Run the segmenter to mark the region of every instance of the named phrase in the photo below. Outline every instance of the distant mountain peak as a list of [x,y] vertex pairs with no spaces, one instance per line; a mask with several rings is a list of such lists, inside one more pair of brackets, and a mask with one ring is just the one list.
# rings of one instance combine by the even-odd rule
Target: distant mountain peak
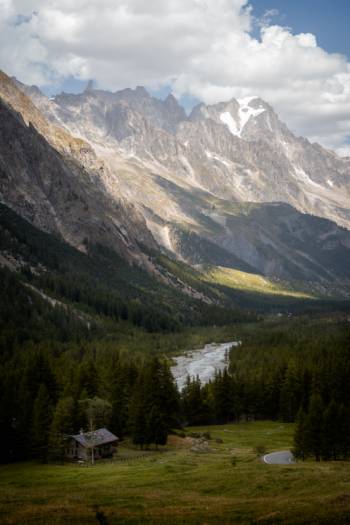
[[165,99],[164,102],[168,105],[174,105],[179,106],[179,103],[176,97],[171,93],[169,93]]
[[275,201],[286,202],[301,211],[328,218],[343,226],[350,227],[350,211],[349,207],[350,189],[349,181],[350,171],[349,161],[317,145],[312,145],[308,140],[295,136],[281,120],[268,102],[253,94],[209,105],[201,103],[194,107],[189,117],[171,92],[163,101],[150,95],[144,87],[139,86],[134,89],[129,88],[113,93],[94,89],[93,95],[56,97],[54,104],[35,97],[26,91],[51,122],[59,123],[72,133],[84,138],[94,144],[103,142],[103,148],[111,148],[111,155],[117,142],[120,146],[122,155],[131,156],[147,166],[150,160],[156,163],[156,171],[167,176],[210,192],[221,198],[262,203]]
[[145,97],[150,97],[150,95],[144,86],[137,86],[135,89],[135,93],[140,96]]
[[93,80],[91,78],[88,82],[84,91],[86,93],[92,92],[94,89],[94,85],[95,85]]

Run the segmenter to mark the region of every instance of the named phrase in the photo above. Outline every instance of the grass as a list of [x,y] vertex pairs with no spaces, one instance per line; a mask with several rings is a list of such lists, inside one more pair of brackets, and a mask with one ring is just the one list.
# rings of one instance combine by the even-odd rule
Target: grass
[[234,289],[262,294],[286,296],[303,299],[312,299],[313,296],[302,291],[293,289],[282,283],[273,281],[261,275],[244,272],[230,268],[218,266],[213,267],[210,267],[204,275],[205,280],[210,283],[215,283]]
[[[100,463],[92,467],[69,465],[60,466],[29,463],[4,466],[0,468],[0,522],[5,525],[22,524],[34,525],[93,524],[204,524],[306,524],[333,524],[350,522],[350,464],[344,462],[320,463],[308,462],[285,466],[266,465],[254,454],[254,446],[263,445],[270,451],[291,448],[293,425],[269,422],[257,422],[234,425],[213,426],[195,430],[209,430],[213,439],[210,443],[213,452],[202,454],[192,453],[181,439],[172,437],[167,448],[142,458],[123,462]],[[215,438],[222,438],[223,444],[216,443]],[[232,463],[232,456],[236,457],[236,467]]]

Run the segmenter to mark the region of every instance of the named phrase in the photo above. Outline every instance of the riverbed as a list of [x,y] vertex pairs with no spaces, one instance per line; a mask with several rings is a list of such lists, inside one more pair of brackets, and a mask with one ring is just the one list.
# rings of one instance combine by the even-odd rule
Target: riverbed
[[228,353],[231,347],[239,346],[241,344],[238,340],[233,342],[221,343],[219,344],[215,343],[207,344],[204,348],[187,352],[184,354],[175,358],[176,364],[170,369],[173,375],[179,389],[182,390],[185,386],[188,375],[192,378],[196,378],[198,376],[202,384],[208,383],[214,376],[216,371],[222,371],[228,366]]

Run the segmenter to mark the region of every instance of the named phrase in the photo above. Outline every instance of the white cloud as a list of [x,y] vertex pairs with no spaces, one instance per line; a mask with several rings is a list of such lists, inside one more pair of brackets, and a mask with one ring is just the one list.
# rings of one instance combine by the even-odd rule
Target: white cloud
[[256,21],[247,0],[102,0],[0,0],[0,67],[27,83],[56,84],[71,75],[81,79],[94,78],[99,86],[113,90],[142,84],[152,88],[170,84],[177,95],[187,93],[210,103],[236,96],[259,95],[270,103],[294,131],[342,152],[347,151],[346,141],[350,128],[350,64],[344,56],[328,53],[317,45],[316,37],[310,33],[294,35],[291,29],[271,24],[278,14],[275,10],[266,12],[260,24],[260,39],[253,38],[252,30]]

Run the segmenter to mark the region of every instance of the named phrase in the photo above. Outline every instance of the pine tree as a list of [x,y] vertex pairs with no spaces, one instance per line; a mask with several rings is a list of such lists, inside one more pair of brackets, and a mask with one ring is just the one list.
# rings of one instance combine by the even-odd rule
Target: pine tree
[[336,460],[340,453],[340,444],[341,438],[340,433],[341,429],[340,424],[340,415],[339,408],[333,398],[324,413],[322,434],[320,437],[322,440],[322,458],[326,460],[331,459]]
[[320,461],[322,452],[322,437],[324,414],[324,406],[321,397],[318,393],[315,393],[311,396],[308,414],[306,419],[305,446],[310,453],[315,456],[316,461]]
[[146,438],[147,444],[154,443],[158,448],[158,445],[165,445],[167,441],[168,434],[168,430],[165,415],[161,413],[158,405],[154,405],[151,409],[147,418],[147,427]]
[[115,375],[112,382],[111,381],[109,399],[112,405],[111,426],[111,430],[120,438],[122,438],[126,430],[128,418],[128,406],[129,386],[123,369],[120,367],[115,371]]
[[80,370],[80,389],[86,391],[88,397],[92,398],[98,395],[98,385],[99,381],[97,369],[94,360],[90,357],[81,363]]
[[298,413],[296,421],[296,426],[294,436],[294,445],[293,452],[296,458],[300,458],[304,461],[308,454],[306,443],[306,420],[307,416],[301,407]]
[[203,392],[201,388],[201,383],[198,377],[196,379],[192,379],[188,377],[184,388],[181,395],[182,401],[182,411],[184,415],[186,424],[193,425],[200,424],[205,422],[205,417],[208,412],[203,396]]
[[338,446],[339,456],[343,459],[348,459],[350,454],[350,406],[348,405],[340,404],[338,411],[338,421],[337,426],[338,430],[337,434],[338,438]]
[[290,362],[288,366],[281,390],[280,399],[280,410],[283,421],[290,422],[294,421],[298,410],[301,404],[302,392],[301,376],[300,372],[295,366],[294,362]]
[[234,406],[232,381],[226,369],[222,372],[218,372],[216,375],[212,384],[213,401],[215,420],[219,423],[225,423],[234,419]]
[[32,453],[36,457],[43,459],[47,459],[48,445],[49,435],[52,417],[52,404],[46,386],[41,384],[38,391],[38,394],[35,400],[33,408],[33,420],[31,432]]
[[49,440],[50,456],[54,458],[63,459],[67,435],[74,433],[76,409],[77,407],[73,397],[64,397],[59,400],[53,413],[52,423],[51,423]]
[[179,393],[168,363],[164,361],[165,362],[160,363],[159,372],[159,401],[160,409],[165,418],[165,422],[167,429],[178,426],[180,418],[179,413],[180,409],[179,404]]
[[129,429],[132,436],[133,443],[140,446],[141,450],[147,443],[147,428],[146,413],[145,390],[145,386],[144,371],[141,371],[137,381],[134,386],[133,394],[130,401],[129,416]]

